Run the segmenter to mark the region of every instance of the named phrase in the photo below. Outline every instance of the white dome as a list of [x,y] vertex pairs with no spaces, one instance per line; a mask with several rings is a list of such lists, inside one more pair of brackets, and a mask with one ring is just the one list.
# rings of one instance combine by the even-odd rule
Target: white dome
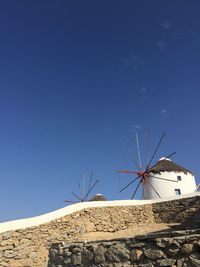
[[161,157],[158,161],[166,160],[169,161],[173,161],[170,159],[165,157]]

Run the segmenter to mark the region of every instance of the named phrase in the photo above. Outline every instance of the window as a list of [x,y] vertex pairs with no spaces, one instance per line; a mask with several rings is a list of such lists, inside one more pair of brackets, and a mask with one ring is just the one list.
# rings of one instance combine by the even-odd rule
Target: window
[[177,195],[181,195],[181,190],[179,189],[175,189],[175,194]]
[[177,181],[181,181],[182,180],[181,176],[177,176]]

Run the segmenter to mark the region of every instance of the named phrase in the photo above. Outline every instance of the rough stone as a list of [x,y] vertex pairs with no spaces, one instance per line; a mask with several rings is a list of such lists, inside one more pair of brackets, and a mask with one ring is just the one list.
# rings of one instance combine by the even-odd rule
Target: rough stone
[[167,253],[169,256],[173,256],[177,255],[180,249],[169,249],[167,252]]
[[34,251],[30,253],[30,258],[34,260],[37,256],[37,252]]
[[[6,262],[0,262],[1,263],[1,267],[6,267],[10,265],[11,265],[13,264],[9,264]],[[21,267],[21,265],[19,266],[20,265],[16,266],[16,267],[20,266],[18,267]],[[12,266],[14,267],[14,265]]]
[[189,256],[189,262],[192,263],[193,266],[195,267],[199,267],[200,265],[200,259],[198,259],[192,256]]
[[182,259],[178,259],[177,262],[177,267],[183,267],[183,263],[185,260],[183,257]]
[[12,237],[12,231],[9,231],[2,234],[2,240],[6,240]]
[[72,258],[71,259],[74,266],[81,265],[82,261],[82,258],[81,253],[74,253],[73,255],[72,253]]
[[193,244],[184,244],[181,249],[180,252],[185,255],[185,254],[189,254],[192,253],[193,249]]
[[165,266],[165,267],[169,266],[173,266],[174,263],[175,265],[176,259],[172,259],[166,258],[167,259],[158,260],[157,262],[158,266]]
[[154,267],[153,263],[144,263],[142,264],[143,263],[139,264],[139,267]]
[[106,249],[102,246],[98,246],[93,249],[94,250],[94,254],[95,262],[96,264],[100,264],[104,262],[105,262],[105,253]]
[[69,257],[67,258],[66,258],[63,260],[64,264],[70,264],[71,262],[71,258]]
[[112,246],[106,251],[105,256],[106,254],[106,259],[110,260],[109,261],[119,262],[128,261],[126,260],[130,259],[130,253],[129,251],[124,244],[117,244]]
[[[190,230],[194,222],[193,217],[198,212],[200,205],[200,196],[193,197],[138,206],[108,207],[88,208],[47,223],[26,229],[21,229],[13,231],[9,231],[0,234],[0,266],[10,265],[24,267],[23,262],[27,260],[32,261],[32,267],[38,267],[47,266],[50,261],[49,256],[58,261],[53,263],[56,266],[69,264],[62,262],[67,261],[72,260],[72,255],[79,253],[83,255],[83,251],[87,242],[75,243],[74,247],[66,246],[71,250],[62,248],[62,242],[68,243],[80,240],[82,233],[93,231],[97,232],[101,230],[105,232],[114,232],[122,230],[135,225],[151,223],[174,223],[178,222],[183,223],[185,230],[175,231],[169,230],[168,236],[163,233],[159,233],[150,235],[146,235],[127,240],[115,241],[94,242],[88,246],[88,255],[83,260],[96,261],[101,263],[92,263],[95,266],[105,265],[105,255],[109,255],[110,260],[116,259],[124,262],[110,262],[107,264],[126,266],[131,266],[130,257],[133,264],[151,264],[151,262],[155,262],[154,258],[161,260],[168,258],[178,258],[180,265],[195,266],[199,264],[199,258],[193,253],[200,252],[200,231],[196,228]],[[153,260],[143,253],[142,255],[132,253],[133,250],[146,251],[148,248],[164,252],[163,257],[159,254],[154,253]],[[61,243],[60,247],[53,257],[53,253],[48,253],[49,249],[52,248],[54,243]],[[98,247],[102,247],[99,254],[93,251],[93,246],[98,243]],[[111,249],[111,247],[120,245],[128,250],[115,249]],[[142,262],[134,263],[134,257],[136,262],[137,259],[141,257]],[[92,256],[93,252],[95,257],[91,260]],[[58,259],[64,260],[60,263]]]
[[163,251],[160,250],[155,248],[156,249],[148,249],[144,251],[145,256],[150,259],[152,260],[156,260],[160,258],[164,255]]
[[33,263],[31,259],[26,259],[25,261],[24,259],[23,266],[24,267],[32,267],[33,265]]
[[140,261],[143,254],[142,250],[138,249],[133,249],[135,250],[131,250],[130,255],[131,261],[136,261],[134,262]]
[[92,251],[88,250],[83,250],[82,257],[82,261],[84,265],[91,265],[92,264],[94,257],[94,253],[93,255]]
[[54,258],[54,262],[57,264],[62,264],[63,262],[63,257],[59,255],[56,255]]

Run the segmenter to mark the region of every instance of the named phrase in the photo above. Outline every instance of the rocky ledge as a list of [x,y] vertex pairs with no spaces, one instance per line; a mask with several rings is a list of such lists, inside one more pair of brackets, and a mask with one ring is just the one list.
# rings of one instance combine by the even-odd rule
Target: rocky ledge
[[187,231],[179,231],[167,233],[156,233],[152,235],[140,236],[127,239],[121,239],[109,241],[89,242],[65,243],[54,244],[50,250],[48,267],[70,267],[74,266],[89,267],[127,267],[131,266],[136,267],[172,266],[183,267],[200,267],[200,230],[189,230]]

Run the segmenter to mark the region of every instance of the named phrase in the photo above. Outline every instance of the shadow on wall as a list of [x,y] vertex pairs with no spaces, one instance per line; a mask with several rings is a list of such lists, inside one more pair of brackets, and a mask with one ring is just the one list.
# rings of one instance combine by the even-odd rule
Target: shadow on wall
[[193,198],[188,198],[183,201],[181,201],[178,199],[167,202],[168,203],[164,202],[152,204],[152,210],[155,222],[158,223],[179,223],[183,226],[192,226],[192,228],[195,224],[196,226],[200,226],[200,197],[198,196],[197,196]]

